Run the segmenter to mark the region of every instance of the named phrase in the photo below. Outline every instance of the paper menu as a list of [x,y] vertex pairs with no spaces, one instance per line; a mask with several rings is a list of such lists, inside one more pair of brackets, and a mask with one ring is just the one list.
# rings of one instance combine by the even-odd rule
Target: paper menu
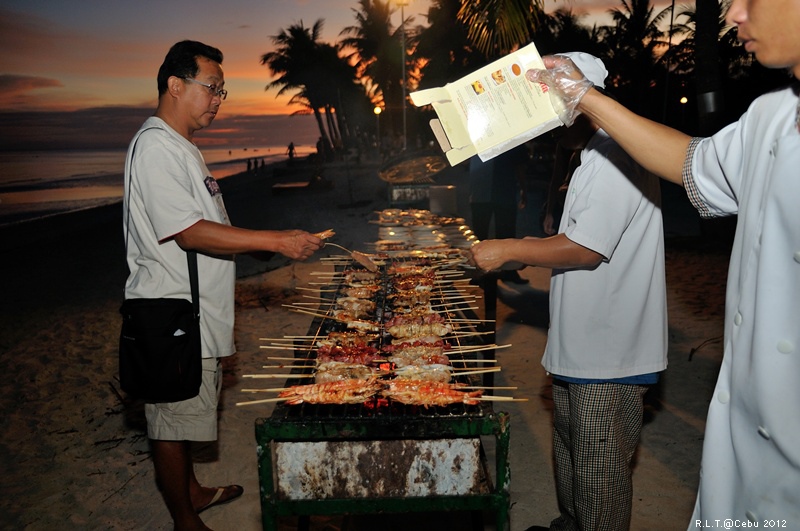
[[529,82],[525,77],[525,72],[532,68],[545,68],[534,43],[532,43],[456,81],[441,87],[417,91],[410,94],[411,101],[417,106],[432,105],[439,119],[431,120],[431,127],[450,164],[455,165],[477,154],[484,162],[533,138],[562,125],[546,91],[546,86]]

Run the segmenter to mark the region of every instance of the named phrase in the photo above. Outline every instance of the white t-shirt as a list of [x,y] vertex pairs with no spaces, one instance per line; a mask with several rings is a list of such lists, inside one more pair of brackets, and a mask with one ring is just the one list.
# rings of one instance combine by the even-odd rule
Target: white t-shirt
[[551,323],[543,363],[546,370],[555,375],[579,378],[604,379],[627,377],[663,371],[667,365],[667,317],[662,217],[660,207],[660,185],[658,179],[638,165],[601,129],[592,138],[581,154],[581,163],[570,181],[559,231],[573,241],[602,255],[605,259],[597,267],[588,269],[553,270],[550,298]]
[[[230,225],[218,185],[211,175],[198,148],[180,135],[159,118],[151,117],[145,122],[129,148],[125,173],[124,228],[127,250],[127,260],[130,272],[125,289],[125,298],[183,298],[191,301],[187,256],[172,237],[203,219]],[[234,353],[233,335],[235,266],[232,256],[214,257],[198,253],[198,268],[203,358],[224,357]]]

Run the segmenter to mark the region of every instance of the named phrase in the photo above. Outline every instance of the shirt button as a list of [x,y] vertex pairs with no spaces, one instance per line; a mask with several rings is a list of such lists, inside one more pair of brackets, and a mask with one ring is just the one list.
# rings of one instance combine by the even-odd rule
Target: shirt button
[[752,511],[746,511],[745,515],[750,522],[755,522],[759,521],[756,514]]
[[743,319],[741,314],[737,312],[734,317],[734,324],[738,326],[741,325]]
[[768,431],[762,426],[759,426],[758,430],[759,435],[761,435],[764,439],[768,440],[770,439],[770,435]]
[[788,340],[780,340],[777,345],[777,350],[781,353],[788,354],[794,351],[794,346],[792,342]]
[[730,394],[726,391],[721,391],[718,395],[718,401],[723,404],[727,404],[729,402],[730,398]]
[[793,257],[796,262],[800,263],[800,251],[796,251],[798,252],[795,252]]

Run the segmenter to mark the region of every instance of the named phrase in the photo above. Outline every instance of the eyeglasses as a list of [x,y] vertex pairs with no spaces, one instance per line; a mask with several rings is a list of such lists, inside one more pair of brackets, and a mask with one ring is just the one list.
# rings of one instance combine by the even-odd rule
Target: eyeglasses
[[203,83],[192,78],[184,77],[183,79],[202,86],[209,90],[210,95],[220,97],[221,100],[225,100],[228,94],[227,90],[222,89],[218,89],[216,84],[209,84]]

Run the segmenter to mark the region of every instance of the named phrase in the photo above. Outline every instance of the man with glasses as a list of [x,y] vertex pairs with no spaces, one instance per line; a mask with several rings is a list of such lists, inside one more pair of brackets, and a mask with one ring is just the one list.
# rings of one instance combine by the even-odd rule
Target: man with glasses
[[235,254],[256,251],[272,251],[297,260],[307,259],[323,244],[318,237],[301,230],[276,231],[243,229],[231,226],[219,187],[206,166],[200,152],[192,141],[194,132],[210,125],[227,95],[222,67],[222,53],[217,49],[195,41],[183,41],[174,45],[167,54],[157,76],[159,100],[155,115],[147,119],[131,143],[126,160],[124,214],[127,260],[130,271],[125,288],[125,298],[155,298],[166,297],[191,299],[189,276],[185,251],[197,251],[203,364],[203,378],[199,396],[181,402],[145,404],[145,411],[157,482],[177,529],[208,529],[197,515],[204,510],[237,498],[244,492],[238,484],[215,488],[202,487],[195,476],[190,451],[190,441],[215,441],[217,436],[217,413],[222,377],[219,359],[234,354],[233,326],[234,318]]

